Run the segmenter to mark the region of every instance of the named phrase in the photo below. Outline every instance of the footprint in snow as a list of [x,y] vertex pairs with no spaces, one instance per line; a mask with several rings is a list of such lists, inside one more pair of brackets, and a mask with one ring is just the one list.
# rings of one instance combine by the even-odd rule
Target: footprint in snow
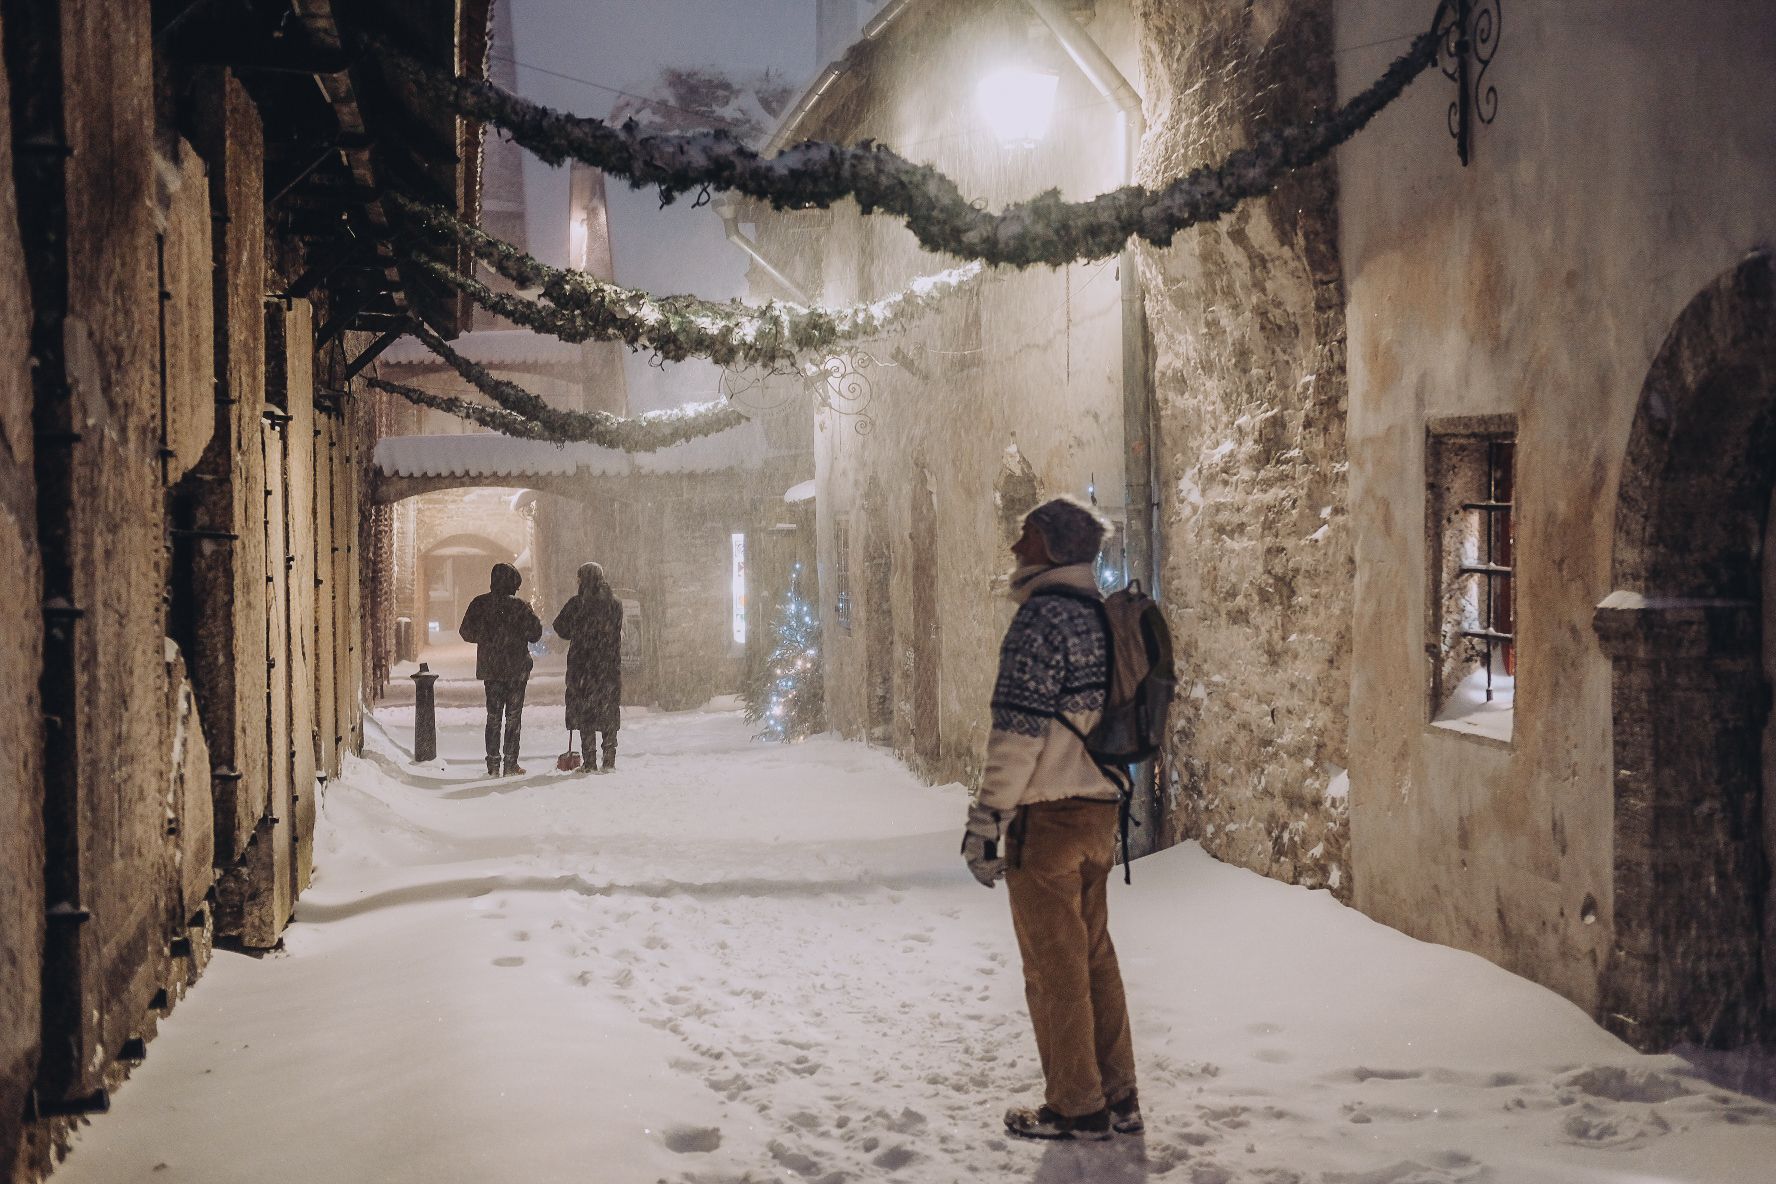
[[494,966],[507,968],[521,966],[525,964],[525,958],[518,956],[504,956],[491,960]]
[[1557,1087],[1578,1092],[1597,1098],[1620,1102],[1659,1103],[1699,1092],[1674,1076],[1653,1070],[1612,1066],[1594,1066],[1569,1073],[1556,1080]]
[[1350,1172],[1328,1172],[1323,1175],[1324,1184],[1478,1184],[1493,1177],[1489,1168],[1459,1150],[1428,1154],[1421,1160],[1405,1160],[1373,1169]]
[[662,1141],[669,1150],[681,1154],[713,1152],[721,1146],[722,1134],[719,1128],[690,1126],[673,1126],[662,1132]]
[[1360,1066],[1348,1071],[1347,1075],[1358,1082],[1373,1080],[1395,1081],[1416,1079],[1423,1076],[1423,1071],[1418,1069],[1372,1068]]
[[1575,1145],[1596,1148],[1629,1148],[1641,1146],[1671,1131],[1671,1125],[1655,1110],[1649,1109],[1643,1115],[1617,1111],[1612,1108],[1585,1102],[1578,1113],[1569,1114],[1561,1124],[1561,1132],[1564,1140]]
[[894,1171],[907,1166],[918,1158],[917,1153],[902,1144],[887,1149],[872,1158],[871,1163],[876,1167],[889,1171]]

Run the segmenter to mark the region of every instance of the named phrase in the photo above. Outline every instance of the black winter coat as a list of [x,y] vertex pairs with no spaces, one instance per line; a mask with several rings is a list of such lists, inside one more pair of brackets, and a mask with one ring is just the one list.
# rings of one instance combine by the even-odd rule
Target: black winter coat
[[620,720],[622,604],[613,596],[581,593],[568,600],[553,623],[554,632],[571,642],[568,656],[566,686],[566,727],[584,732],[609,732],[617,730]]
[[458,632],[463,640],[477,644],[476,678],[485,681],[528,680],[533,665],[527,644],[541,640],[542,623],[528,604],[514,596],[490,592],[477,596],[469,605]]

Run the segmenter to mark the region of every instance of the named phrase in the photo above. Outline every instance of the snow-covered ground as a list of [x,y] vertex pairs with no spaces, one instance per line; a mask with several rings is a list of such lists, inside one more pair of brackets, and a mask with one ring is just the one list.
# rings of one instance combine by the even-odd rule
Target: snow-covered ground
[[881,752],[827,738],[788,748],[757,744],[734,712],[631,717],[616,774],[557,775],[552,710],[530,713],[523,779],[479,778],[479,712],[443,712],[443,761],[417,772],[400,755],[401,709],[325,800],[318,872],[280,953],[258,960],[223,953],[167,1023],[109,1114],[81,1133],[59,1181],[505,1184],[790,1181],[1179,1181],[1188,1184],[1660,1184],[1770,1180],[1776,1157],[1776,1107],[1708,1086],[1674,1057],[1638,1057],[1558,997],[1468,955],[1416,942],[1315,894],[1219,864],[1191,845],[1137,863],[1133,887],[1114,886],[1112,922],[1129,987],[1149,1132],[1144,1139],[1045,1147],[1005,1139],[998,1120],[1007,1103],[1037,1101],[1041,1087],[1003,891],[975,885],[956,854],[963,803],[958,787],[924,788]]

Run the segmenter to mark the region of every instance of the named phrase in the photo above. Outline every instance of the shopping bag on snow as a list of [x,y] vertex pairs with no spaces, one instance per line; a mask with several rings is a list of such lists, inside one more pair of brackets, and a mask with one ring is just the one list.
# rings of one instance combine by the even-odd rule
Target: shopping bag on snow
[[573,742],[573,732],[570,731],[570,748],[558,757],[556,766],[559,771],[570,772],[577,770],[581,767],[583,759],[581,755],[575,748]]

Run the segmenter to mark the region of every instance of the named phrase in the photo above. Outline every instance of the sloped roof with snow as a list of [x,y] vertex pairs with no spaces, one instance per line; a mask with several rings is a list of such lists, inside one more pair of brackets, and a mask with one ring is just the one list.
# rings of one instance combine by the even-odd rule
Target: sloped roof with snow
[[376,442],[374,461],[384,476],[414,478],[477,478],[522,484],[524,479],[578,475],[681,474],[757,469],[764,459],[762,430],[751,421],[729,430],[648,453],[630,453],[586,443],[565,444],[519,439],[491,433],[386,437]]
[[[485,366],[577,366],[583,363],[582,346],[526,329],[491,329],[464,333],[451,342],[452,347],[469,360]],[[381,364],[392,366],[441,366],[445,364],[416,338],[408,336],[395,341],[380,357]]]

